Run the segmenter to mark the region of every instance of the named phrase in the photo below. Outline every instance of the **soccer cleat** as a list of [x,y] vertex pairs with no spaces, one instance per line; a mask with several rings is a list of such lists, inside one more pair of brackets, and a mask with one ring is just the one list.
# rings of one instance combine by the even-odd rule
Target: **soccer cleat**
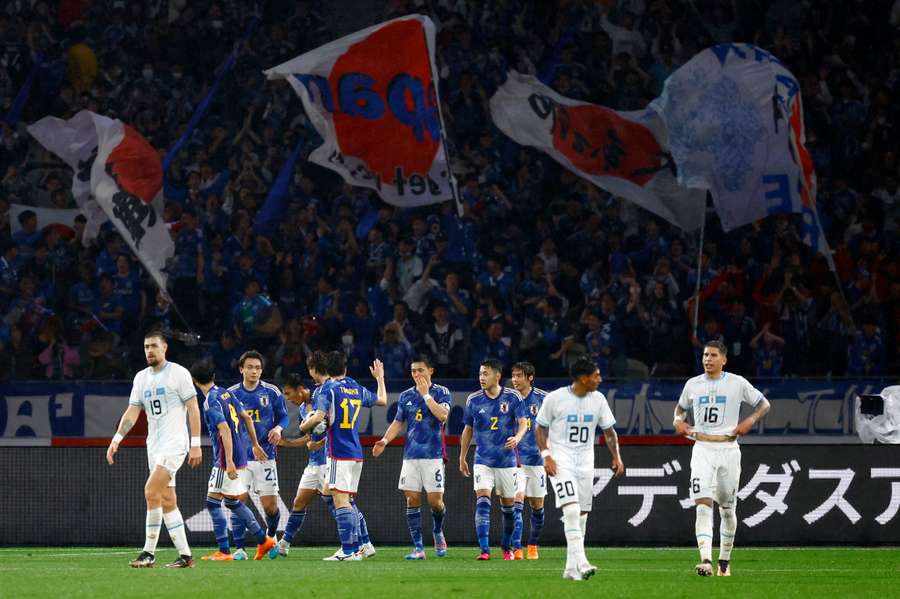
[[129,562],[130,567],[135,568],[152,568],[155,563],[155,558],[154,554],[144,551],[142,551],[140,555],[135,559]]
[[696,573],[700,576],[705,577],[712,576],[713,574],[712,565],[710,560],[704,560],[700,563],[695,566]]
[[575,569],[566,569],[563,574],[562,578],[569,580],[579,581],[583,580],[581,574]]
[[276,540],[271,537],[266,537],[264,542],[258,545],[256,553],[254,560],[258,561],[263,559],[267,555],[270,550],[276,546]]
[[166,565],[166,568],[193,568],[194,563],[192,557],[188,555],[181,555],[174,561]]
[[527,545],[526,555],[526,559],[531,560],[535,560],[539,559],[538,545]]
[[368,558],[373,557],[376,553],[374,546],[371,542],[360,545],[359,552],[363,558]]
[[515,560],[523,560],[524,556],[522,548],[518,548],[513,550],[513,555]]
[[269,550],[268,555],[270,559],[275,559],[280,556],[283,557],[287,557],[289,553],[290,545],[285,542],[284,540],[280,540],[273,548]]
[[729,560],[723,560],[719,559],[718,562],[718,567],[716,571],[716,576],[731,576]]
[[593,565],[589,563],[585,562],[579,566],[578,571],[580,575],[582,580],[586,580],[596,574],[597,568]]
[[447,556],[447,544],[445,538],[443,534],[435,535],[434,545],[435,553],[436,557],[441,558]]
[[240,561],[244,561],[249,559],[248,555],[244,548],[240,548],[233,552],[233,560]]
[[323,558],[323,561],[362,561],[363,559],[360,553],[356,552],[348,554],[342,552]]
[[491,559],[491,556],[489,551],[482,551],[476,558],[476,560],[481,561],[486,561]]
[[234,557],[231,553],[225,553],[221,551],[216,551],[215,553],[201,557],[201,561],[233,561]]
[[426,560],[426,555],[423,549],[415,549],[414,551],[406,555],[404,559],[409,561],[422,560]]
[[513,551],[510,549],[503,549],[502,552],[503,560],[506,561],[512,561],[515,559]]

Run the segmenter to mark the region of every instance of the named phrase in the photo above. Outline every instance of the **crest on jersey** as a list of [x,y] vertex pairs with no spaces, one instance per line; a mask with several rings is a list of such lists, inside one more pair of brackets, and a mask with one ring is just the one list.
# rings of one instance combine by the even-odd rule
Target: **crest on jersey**
[[499,407],[500,411],[503,415],[507,413],[509,408],[507,403],[503,402],[504,403],[500,403]]
[[264,394],[260,396],[260,405],[263,407],[267,407],[269,404],[269,396],[266,394]]
[[537,405],[531,405],[529,409],[532,416],[536,416],[537,415],[539,410]]

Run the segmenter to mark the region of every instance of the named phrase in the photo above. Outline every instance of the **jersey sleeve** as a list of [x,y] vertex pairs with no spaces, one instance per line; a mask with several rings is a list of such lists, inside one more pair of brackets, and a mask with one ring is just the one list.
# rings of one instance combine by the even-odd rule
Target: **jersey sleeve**
[[283,395],[279,390],[272,404],[273,410],[274,422],[276,426],[280,426],[285,431],[290,425],[290,419]]
[[545,428],[549,428],[553,417],[553,407],[555,403],[555,395],[552,393],[546,396],[543,401],[535,420],[537,424]]
[[473,426],[473,417],[471,403],[471,398],[467,400],[466,405],[464,409],[463,420],[463,424],[466,426]]
[[406,415],[404,407],[404,401],[407,396],[405,392],[404,392],[399,395],[397,405],[397,409],[396,413],[394,417],[394,421],[399,422],[406,422]]
[[678,406],[684,410],[689,411],[692,407],[693,403],[693,399],[690,395],[689,390],[689,385],[690,384],[686,383],[679,398],[678,402]]
[[196,396],[196,391],[193,384],[189,371],[181,367],[175,382],[176,388],[176,392],[180,400],[184,403]]
[[613,427],[616,423],[615,417],[605,397],[601,395],[601,399],[598,411],[598,425],[602,430],[607,430]]
[[378,399],[377,394],[373,392],[365,387],[360,386],[361,394],[362,407],[371,407],[376,404]]
[[764,397],[762,393],[757,389],[746,379],[742,377],[742,392],[741,396],[742,402],[746,403],[752,406],[756,406]]
[[333,388],[329,387],[321,390],[316,398],[313,408],[316,411],[322,411],[328,414],[333,398]]
[[140,388],[138,384],[138,380],[141,374],[137,374],[134,378],[130,395],[129,400],[129,406],[142,406],[142,400]]
[[205,417],[210,429],[217,427],[221,422],[227,422],[224,414],[224,410],[222,404],[216,396],[210,395],[205,399],[204,406]]
[[444,387],[435,387],[436,394],[433,395],[434,400],[438,405],[446,406],[449,410],[451,407],[452,399],[450,393],[448,389]]

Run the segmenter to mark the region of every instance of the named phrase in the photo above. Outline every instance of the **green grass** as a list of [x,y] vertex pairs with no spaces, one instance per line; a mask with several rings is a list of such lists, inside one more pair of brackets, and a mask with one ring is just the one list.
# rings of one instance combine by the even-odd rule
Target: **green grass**
[[[689,549],[588,549],[588,559],[600,568],[598,575],[586,582],[563,581],[561,575],[565,559],[565,548],[542,548],[540,561],[503,562],[497,550],[490,562],[476,562],[474,548],[451,547],[447,559],[434,559],[430,548],[425,562],[404,562],[405,548],[381,547],[376,556],[360,563],[321,562],[329,548],[293,548],[288,559],[214,563],[197,561],[193,570],[168,570],[160,566],[176,556],[171,548],[159,550],[156,568],[132,571],[126,563],[139,552],[131,548],[0,548],[0,598],[77,597],[109,599],[131,597],[223,597],[227,598],[326,597],[440,599],[444,597],[544,597],[551,599],[580,596],[707,599],[718,597],[805,598],[821,599],[825,597],[884,599],[900,596],[900,549],[829,548],[771,549],[737,549],[733,557],[731,578],[700,578],[693,573],[697,551]],[[194,548],[195,557],[213,550]]]

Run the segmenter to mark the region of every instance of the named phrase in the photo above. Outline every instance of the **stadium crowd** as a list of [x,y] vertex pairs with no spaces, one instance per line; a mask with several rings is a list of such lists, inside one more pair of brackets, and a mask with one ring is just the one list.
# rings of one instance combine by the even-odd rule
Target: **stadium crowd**
[[[10,0],[0,10],[0,105],[5,115],[31,72],[35,75],[30,97],[18,122],[2,124],[0,159],[0,379],[125,378],[143,363],[139,337],[149,326],[200,333],[203,343],[182,350],[212,356],[220,373],[236,373],[235,362],[245,349],[258,349],[271,358],[267,378],[305,371],[306,356],[314,349],[342,347],[350,358],[350,375],[362,373],[375,356],[384,361],[388,378],[405,378],[411,356],[426,352],[436,363],[438,376],[474,376],[483,358],[533,361],[540,376],[561,375],[577,354],[591,354],[605,376],[682,376],[699,371],[699,349],[709,339],[722,338],[730,350],[729,370],[760,377],[795,375],[871,376],[897,371],[900,336],[900,168],[896,145],[900,100],[900,0],[820,1],[812,11],[791,0],[610,0],[389,2],[383,18],[424,11],[437,23],[441,100],[464,212],[460,218],[451,203],[403,211],[384,204],[372,192],[347,185],[331,172],[301,160],[292,178],[288,212],[272,231],[257,231],[253,222],[282,164],[299,141],[307,155],[320,141],[287,83],[266,81],[261,71],[337,37],[326,29],[325,2],[272,0],[259,7],[244,1]],[[817,170],[819,212],[837,265],[836,275],[801,242],[797,218],[775,217],[725,233],[710,208],[698,270],[698,238],[575,176],[540,153],[518,146],[493,128],[486,102],[509,68],[537,75],[563,95],[623,110],[640,109],[659,94],[667,76],[704,47],[727,41],[753,42],[777,55],[801,81],[809,147]],[[163,153],[176,141],[255,13],[262,16],[199,125],[166,174],[164,218],[171,228],[177,253],[168,271],[173,305],[156,288],[116,232],[106,228],[94,246],[82,247],[83,221],[69,239],[57,228],[38,229],[33,211],[18,214],[19,232],[10,234],[10,204],[72,209],[71,171],[30,138],[24,126],[47,114],[67,118],[84,108],[129,122]],[[692,322],[699,278],[699,322]]]

